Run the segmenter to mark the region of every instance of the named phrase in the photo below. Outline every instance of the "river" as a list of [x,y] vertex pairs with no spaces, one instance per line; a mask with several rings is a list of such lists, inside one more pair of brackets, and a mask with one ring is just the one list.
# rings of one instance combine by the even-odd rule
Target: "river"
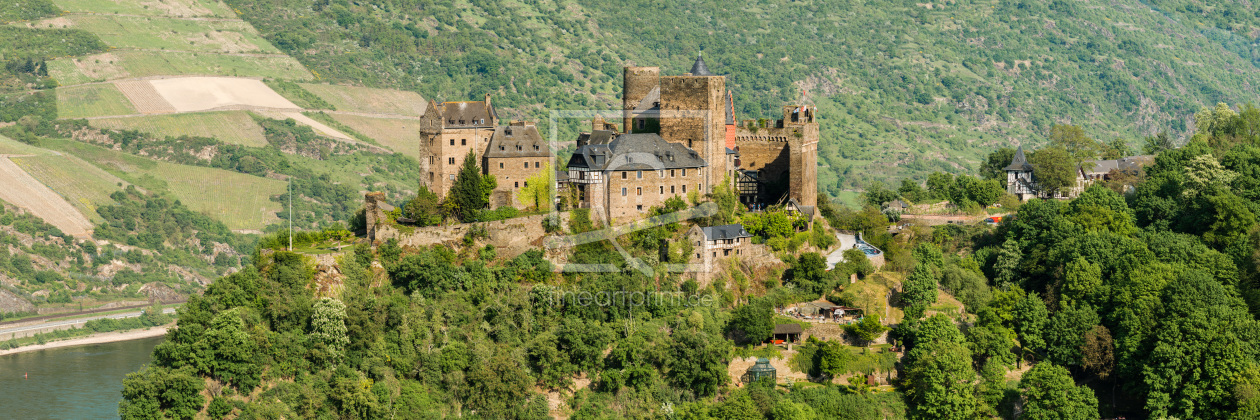
[[150,361],[152,349],[163,341],[163,336],[145,339],[44,350],[0,356],[0,417],[18,419],[117,419],[118,403],[121,398],[122,382],[127,373],[135,371]]

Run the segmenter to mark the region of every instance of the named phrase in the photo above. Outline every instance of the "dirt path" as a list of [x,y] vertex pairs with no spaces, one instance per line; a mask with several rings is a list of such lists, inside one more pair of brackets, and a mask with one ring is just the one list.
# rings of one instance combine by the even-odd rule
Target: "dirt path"
[[33,351],[57,348],[125,341],[146,338],[161,336],[165,334],[170,326],[154,327],[149,329],[118,332],[100,333],[89,336],[60,341],[55,341],[40,345],[25,346],[7,350],[0,350],[0,356],[11,354]]
[[12,204],[25,209],[67,234],[80,238],[88,238],[93,227],[89,220],[62,197],[34,178],[6,156],[0,158],[0,198]]
[[978,223],[989,217],[1000,216],[1005,216],[1005,214],[995,215],[981,215],[977,216],[963,215],[926,215],[904,214],[901,217],[903,221],[912,221],[920,223],[924,225],[931,226],[947,224],[965,224]]

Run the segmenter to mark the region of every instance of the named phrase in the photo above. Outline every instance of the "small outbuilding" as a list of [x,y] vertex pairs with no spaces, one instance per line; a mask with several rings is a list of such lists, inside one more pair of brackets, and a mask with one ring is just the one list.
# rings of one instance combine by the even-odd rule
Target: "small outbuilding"
[[741,381],[746,384],[754,383],[763,378],[768,378],[772,384],[777,380],[777,369],[772,366],[767,358],[758,358],[754,366],[750,367],[741,378]]
[[793,323],[786,324],[776,324],[773,331],[772,341],[777,344],[786,342],[789,343],[794,343],[799,342],[803,329],[799,324]]

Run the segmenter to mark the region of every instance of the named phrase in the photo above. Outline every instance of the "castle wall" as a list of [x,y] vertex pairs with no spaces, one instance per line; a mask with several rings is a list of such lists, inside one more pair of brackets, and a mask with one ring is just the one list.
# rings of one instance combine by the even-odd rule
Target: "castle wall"
[[770,132],[774,129],[759,129],[755,134],[745,128],[741,128],[737,131],[736,142],[740,156],[742,169],[756,171],[761,171],[764,180],[771,183],[778,182],[783,179],[784,175],[790,175],[791,152],[788,137],[778,132]]
[[[395,225],[383,225],[373,228],[370,224],[368,229],[376,231],[375,243],[381,243],[390,239],[397,239],[400,246],[423,247],[440,244],[456,247],[462,246],[463,238],[474,225],[484,225],[490,238],[479,240],[483,243],[494,246],[499,256],[506,258],[512,258],[531,249],[544,247],[543,239],[546,233],[541,222],[551,214],[542,214],[498,221],[470,224],[460,224],[445,226],[418,227],[405,232]],[[559,213],[561,226],[568,225],[569,212]]]

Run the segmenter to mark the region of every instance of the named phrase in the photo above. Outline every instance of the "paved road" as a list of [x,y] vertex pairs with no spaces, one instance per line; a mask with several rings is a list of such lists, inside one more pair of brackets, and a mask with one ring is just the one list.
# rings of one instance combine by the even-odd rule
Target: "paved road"
[[847,234],[836,233],[836,236],[839,241],[840,247],[827,256],[828,270],[834,269],[836,265],[843,262],[843,251],[856,247],[856,236]]
[[[143,311],[132,311],[123,313],[68,319],[51,320],[46,322],[0,329],[0,338],[12,338],[20,336],[24,337],[34,333],[46,330],[63,329],[84,324],[88,321],[102,319],[122,319],[142,316]],[[176,308],[166,308],[162,311],[167,314],[173,314]]]

